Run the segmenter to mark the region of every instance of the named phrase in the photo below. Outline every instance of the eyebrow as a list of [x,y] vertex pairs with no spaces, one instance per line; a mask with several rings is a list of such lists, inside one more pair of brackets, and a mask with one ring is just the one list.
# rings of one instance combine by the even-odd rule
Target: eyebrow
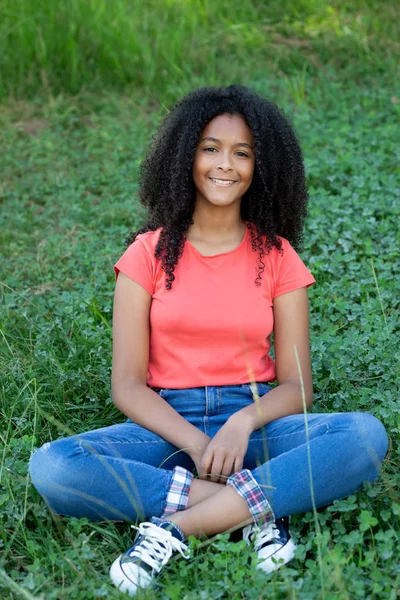
[[[216,143],[220,143],[220,140],[216,138],[210,137],[205,137],[199,142],[201,143],[207,141],[215,142]],[[250,145],[244,142],[238,142],[240,143],[236,143],[235,146],[243,146],[253,150],[253,147]]]

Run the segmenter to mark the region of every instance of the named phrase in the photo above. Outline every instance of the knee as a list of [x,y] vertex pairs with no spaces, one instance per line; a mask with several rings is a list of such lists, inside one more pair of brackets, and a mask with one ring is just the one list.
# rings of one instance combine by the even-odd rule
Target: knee
[[70,443],[71,438],[66,438],[46,443],[32,454],[29,463],[29,472],[33,485],[41,495],[47,496],[49,492],[57,489],[57,484],[65,483],[67,477],[68,469],[66,468],[70,458],[73,453],[73,444]]
[[38,482],[43,481],[51,470],[50,459],[49,461],[50,453],[50,449],[51,443],[47,442],[40,448],[35,451],[30,458],[28,468],[31,480],[36,489],[38,489]]
[[382,462],[388,450],[388,437],[385,429],[382,423],[375,417],[368,413],[350,413],[353,415],[352,422],[352,431],[362,445],[366,450],[374,462]]

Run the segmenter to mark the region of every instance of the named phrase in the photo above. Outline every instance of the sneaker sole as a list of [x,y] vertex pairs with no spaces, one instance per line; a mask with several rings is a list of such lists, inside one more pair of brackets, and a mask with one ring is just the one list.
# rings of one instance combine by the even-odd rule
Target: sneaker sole
[[113,583],[121,592],[127,593],[131,596],[135,595],[139,590],[151,586],[152,578],[147,579],[142,577],[142,585],[136,584],[129,580],[121,568],[120,561],[121,555],[113,563],[110,569],[110,576]]
[[[269,573],[273,572],[289,562],[294,558],[296,546],[291,538],[285,545],[280,548],[272,555],[265,559],[261,563],[257,565],[257,568]],[[272,559],[275,559],[275,563]]]

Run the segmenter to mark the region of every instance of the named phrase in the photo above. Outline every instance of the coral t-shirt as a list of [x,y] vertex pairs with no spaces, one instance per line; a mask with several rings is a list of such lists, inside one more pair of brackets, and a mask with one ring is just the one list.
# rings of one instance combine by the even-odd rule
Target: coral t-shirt
[[147,383],[151,387],[180,389],[184,388],[241,384],[253,381],[270,382],[276,379],[275,364],[269,353],[271,345],[270,336],[273,329],[273,301],[276,297],[312,284],[315,280],[289,242],[281,237],[283,254],[274,247],[263,259],[265,266],[260,286],[256,285],[258,251],[252,251],[250,232],[246,226],[243,241],[232,251],[212,256],[202,256],[187,239],[183,253],[175,268],[172,289],[166,291],[165,282],[166,275],[159,261],[154,255],[161,229],[139,235],[114,266],[116,277],[120,271],[142,286],[152,297],[150,313],[150,346]]

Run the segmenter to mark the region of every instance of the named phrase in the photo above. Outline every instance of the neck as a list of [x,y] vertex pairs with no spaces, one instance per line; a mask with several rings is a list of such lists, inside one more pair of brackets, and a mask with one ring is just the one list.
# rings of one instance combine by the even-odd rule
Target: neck
[[197,201],[192,219],[193,223],[189,228],[187,238],[194,235],[209,238],[233,237],[236,235],[242,236],[244,231],[245,223],[241,217],[240,212],[240,204],[226,207],[213,206],[209,204],[205,206]]

